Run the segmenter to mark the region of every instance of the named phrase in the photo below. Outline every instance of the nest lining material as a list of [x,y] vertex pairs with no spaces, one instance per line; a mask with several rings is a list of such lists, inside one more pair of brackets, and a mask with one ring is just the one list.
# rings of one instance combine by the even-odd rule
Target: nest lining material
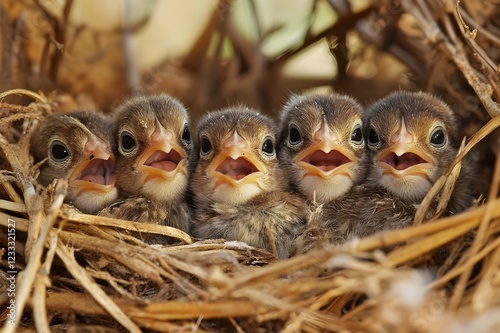
[[[500,240],[497,236],[499,231],[500,201],[497,197],[500,181],[500,163],[497,159],[486,203],[455,216],[440,218],[439,213],[445,207],[460,169],[460,161],[466,153],[500,125],[500,107],[494,100],[500,88],[498,67],[483,47],[497,45],[498,39],[474,20],[482,15],[472,15],[473,1],[466,4],[469,13],[459,10],[459,2],[401,1],[395,9],[411,14],[420,30],[415,41],[441,55],[435,63],[427,64],[429,91],[443,83],[446,91],[458,100],[468,97],[479,100],[489,121],[464,144],[454,164],[436,183],[418,210],[413,227],[401,230],[390,230],[337,247],[331,247],[279,261],[270,253],[241,243],[218,240],[195,242],[185,233],[169,227],[84,215],[63,204],[66,182],[58,181],[45,192],[36,187],[36,172],[29,158],[28,140],[34,121],[53,111],[55,96],[44,96],[28,90],[16,89],[0,94],[0,157],[4,162],[0,169],[0,220],[0,237],[2,261],[0,272],[0,304],[8,306],[9,269],[6,257],[10,222],[15,220],[16,252],[16,307],[15,325],[9,324],[9,310],[6,306],[0,315],[4,323],[1,333],[18,330],[47,332],[52,330],[127,331],[138,332],[142,329],[173,332],[196,331],[373,332],[455,332],[460,328],[473,332],[499,332],[499,294]],[[446,68],[465,81],[474,91],[467,97],[455,82],[442,82],[453,75],[441,75],[442,63],[453,64]],[[166,236],[175,241],[172,245],[158,246],[145,244],[138,233],[152,233]],[[35,101],[28,106],[3,103],[3,97],[13,94],[27,95]],[[400,42],[397,37],[392,49],[399,55],[412,48],[410,37]],[[430,202],[438,196],[437,216],[423,224]],[[434,259],[444,249],[448,254],[445,261],[436,266]],[[357,14],[360,18],[377,8],[372,7]],[[458,32],[450,28],[457,21]],[[478,108],[469,112],[483,113]]]

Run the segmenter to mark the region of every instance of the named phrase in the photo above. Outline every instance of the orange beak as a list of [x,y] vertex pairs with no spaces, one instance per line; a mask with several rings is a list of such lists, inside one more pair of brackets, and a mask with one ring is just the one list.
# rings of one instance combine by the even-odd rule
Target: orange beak
[[81,161],[76,167],[69,179],[69,186],[80,188],[85,191],[90,191],[109,192],[114,188],[116,179],[115,178],[115,159],[111,152],[110,148],[107,143],[96,137],[90,137],[85,146],[84,154]]
[[215,158],[209,167],[208,172],[216,181],[216,186],[222,184],[230,185],[234,187],[238,187],[248,183],[257,183],[260,188],[262,188],[260,183],[262,174],[267,170],[264,165],[250,150],[247,142],[236,131],[227,139],[223,143],[221,151]]
[[399,132],[393,134],[390,139],[390,145],[381,151],[377,156],[376,163],[383,169],[385,174],[391,174],[397,177],[403,177],[411,175],[416,176],[420,176],[429,179],[428,173],[434,164],[433,157],[422,149],[415,146],[416,139],[408,132],[403,118]]
[[150,145],[141,156],[136,167],[137,169],[146,173],[147,175],[146,179],[159,178],[166,180],[171,180],[180,172],[186,174],[185,166],[187,161],[187,155],[182,147],[177,144],[175,138],[175,134],[171,131],[166,129],[158,123],[155,130],[150,137]]
[[355,156],[351,151],[340,144],[340,138],[331,130],[326,122],[323,122],[322,127],[313,135],[313,144],[297,155],[295,163],[306,171],[306,175],[311,175],[321,177],[325,179],[329,179],[334,176],[339,175],[345,175],[349,176],[349,172],[354,165]]

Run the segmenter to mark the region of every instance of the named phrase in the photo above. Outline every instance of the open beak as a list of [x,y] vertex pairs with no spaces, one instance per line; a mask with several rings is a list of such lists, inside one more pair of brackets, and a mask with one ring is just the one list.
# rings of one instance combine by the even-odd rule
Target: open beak
[[247,183],[256,183],[260,187],[260,179],[262,175],[266,170],[264,165],[250,150],[246,141],[235,131],[230,137],[224,141],[221,151],[215,158],[208,169],[209,174],[215,179],[217,185],[226,184],[236,187],[242,186]]
[[313,144],[299,154],[295,159],[295,163],[306,171],[306,175],[318,176],[327,179],[337,175],[345,175],[350,176],[350,171],[354,165],[355,156],[352,152],[341,145],[339,137],[335,133],[331,131],[327,123],[324,121],[322,127],[313,135]]
[[84,155],[81,162],[76,167],[69,179],[69,186],[80,188],[85,191],[91,191],[110,192],[115,186],[115,159],[111,152],[110,148],[107,143],[95,137],[91,137],[87,142],[85,146]]
[[411,175],[416,176],[420,176],[429,179],[429,175],[428,174],[434,163],[432,156],[420,148],[415,146],[416,139],[407,131],[403,118],[401,127],[399,131],[391,136],[390,141],[390,146],[382,150],[377,156],[376,163],[383,169],[385,174],[391,174],[397,177],[403,177]]
[[141,156],[136,167],[137,169],[146,173],[147,175],[146,179],[157,178],[168,180],[172,179],[180,172],[185,174],[186,172],[185,167],[187,156],[183,148],[178,145],[175,140],[175,134],[171,131],[166,129],[158,123],[155,130],[155,131],[150,138],[150,145]]

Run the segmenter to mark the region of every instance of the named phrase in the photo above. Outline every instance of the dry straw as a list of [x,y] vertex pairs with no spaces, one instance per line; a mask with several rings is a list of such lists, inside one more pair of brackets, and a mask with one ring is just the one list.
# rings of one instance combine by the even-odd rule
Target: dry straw
[[[142,327],[160,331],[186,331],[225,330],[252,331],[260,329],[281,330],[288,332],[347,331],[382,332],[396,330],[400,332],[432,332],[448,322],[462,320],[463,311],[474,317],[496,306],[500,241],[495,237],[499,229],[500,199],[495,198],[499,188],[500,168],[497,163],[487,203],[458,215],[439,219],[402,230],[387,231],[337,247],[331,247],[277,262],[270,253],[235,242],[213,241],[193,242],[188,235],[174,228],[82,214],[63,204],[67,183],[58,180],[47,193],[35,190],[34,171],[28,154],[26,139],[12,144],[2,135],[0,145],[11,168],[1,172],[3,189],[10,200],[0,200],[2,235],[2,243],[6,243],[7,221],[15,221],[16,232],[17,308],[16,325],[4,325],[3,332],[14,332],[17,324],[28,325],[40,332],[48,332],[58,322],[75,329],[97,330],[103,327],[139,332]],[[7,93],[24,93],[37,100],[28,107],[14,107],[3,103],[2,108],[12,110],[2,121],[24,119],[24,128],[28,134],[36,118],[42,117],[52,107],[45,98],[32,92],[15,90]],[[471,147],[497,127],[500,118],[495,117],[463,145],[455,163],[430,192],[429,197],[439,193],[445,200],[454,182],[453,172]],[[171,245],[156,246],[143,243],[137,233],[151,233],[167,236],[178,241]],[[444,247],[450,252],[449,261],[437,271],[431,254]],[[1,275],[5,286],[8,274],[5,270]],[[386,254],[380,250],[397,245]],[[425,210],[429,201],[425,200],[420,209]],[[480,271],[472,271],[480,263]]]
[[[67,183],[58,180],[44,192],[36,183],[36,169],[31,163],[28,146],[30,132],[37,121],[55,109],[52,99],[29,90],[17,89],[0,93],[0,157],[4,159],[0,173],[0,236],[2,263],[0,274],[0,304],[10,305],[8,271],[17,270],[15,293],[16,314],[12,317],[7,306],[0,312],[0,318],[4,324],[1,332],[27,331],[48,332],[59,330],[78,331],[132,331],[205,332],[209,331],[252,332],[278,331],[291,332],[500,332],[500,223],[500,200],[497,196],[500,184],[500,163],[497,158],[489,193],[484,203],[455,216],[441,217],[461,167],[462,157],[500,125],[500,108],[493,98],[499,94],[498,69],[475,39],[478,34],[493,37],[476,24],[470,29],[471,17],[461,15],[458,1],[444,1],[438,5],[432,1],[401,1],[402,8],[413,16],[420,26],[426,41],[453,63],[470,85],[491,119],[463,144],[455,161],[444,176],[438,180],[417,211],[414,226],[401,230],[388,230],[363,239],[357,239],[338,247],[331,247],[279,261],[271,254],[238,242],[219,240],[195,242],[186,234],[174,228],[82,214],[63,204]],[[15,220],[15,267],[10,269],[6,258],[9,230]],[[12,94],[28,96],[34,100],[28,107],[3,102],[3,98]],[[140,234],[164,235],[172,244],[150,245],[143,242]],[[438,199],[437,215],[428,221],[424,221],[429,205]],[[433,9],[443,6],[449,15],[433,16]],[[450,28],[453,19],[460,26],[462,37]],[[443,261],[442,251],[448,253]]]

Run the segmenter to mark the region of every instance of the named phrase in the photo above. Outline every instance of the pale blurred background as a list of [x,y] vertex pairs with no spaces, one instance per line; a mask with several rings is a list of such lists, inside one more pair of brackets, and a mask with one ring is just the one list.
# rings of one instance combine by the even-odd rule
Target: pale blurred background
[[243,103],[274,116],[291,93],[319,90],[335,91],[352,94],[363,102],[370,101],[400,87],[410,87],[409,68],[388,53],[380,52],[357,31],[360,24],[356,19],[369,17],[371,0],[293,0],[222,0],[99,0],[24,0],[0,0],[2,15],[8,23],[3,25],[2,65],[6,70],[0,74],[0,90],[19,87],[48,92],[55,90],[69,94],[60,104],[62,109],[94,107],[107,112],[130,94],[167,92],[181,99],[189,108],[195,121],[202,113],[229,105]]

